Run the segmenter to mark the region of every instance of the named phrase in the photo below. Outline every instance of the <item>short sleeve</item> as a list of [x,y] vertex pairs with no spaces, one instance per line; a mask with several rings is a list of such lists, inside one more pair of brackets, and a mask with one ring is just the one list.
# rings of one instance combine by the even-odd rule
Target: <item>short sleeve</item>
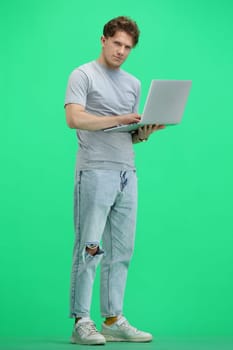
[[81,70],[77,68],[70,75],[69,80],[68,78],[68,83],[66,91],[65,101],[65,105],[70,103],[79,104],[85,107],[86,103],[87,96],[89,83],[87,75]]

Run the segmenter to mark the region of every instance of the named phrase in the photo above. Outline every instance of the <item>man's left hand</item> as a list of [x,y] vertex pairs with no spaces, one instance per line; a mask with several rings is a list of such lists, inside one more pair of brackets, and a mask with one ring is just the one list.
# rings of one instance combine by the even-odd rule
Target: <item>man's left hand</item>
[[152,133],[154,133],[154,132],[165,128],[165,125],[144,125],[143,127],[139,127],[138,131],[137,129],[138,138],[140,141],[147,140]]

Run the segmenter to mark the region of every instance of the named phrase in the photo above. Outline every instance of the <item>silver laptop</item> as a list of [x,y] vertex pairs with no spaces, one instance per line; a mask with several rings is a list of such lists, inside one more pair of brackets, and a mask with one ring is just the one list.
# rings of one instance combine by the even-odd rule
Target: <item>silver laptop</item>
[[192,82],[191,80],[152,80],[143,111],[140,122],[126,125],[120,125],[109,128],[103,130],[106,132],[128,132],[133,131],[137,129],[141,126],[153,124],[162,125],[172,125],[177,124],[181,121],[187,100],[191,86]]

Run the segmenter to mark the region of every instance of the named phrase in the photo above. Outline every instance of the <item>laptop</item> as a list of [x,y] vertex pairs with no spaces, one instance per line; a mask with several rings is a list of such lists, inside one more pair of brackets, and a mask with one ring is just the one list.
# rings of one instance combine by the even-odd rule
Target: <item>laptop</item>
[[103,130],[106,132],[132,132],[136,130],[140,127],[146,125],[175,125],[181,122],[185,107],[188,97],[192,82],[191,80],[152,80],[151,83],[140,122],[126,125],[119,125],[109,128]]

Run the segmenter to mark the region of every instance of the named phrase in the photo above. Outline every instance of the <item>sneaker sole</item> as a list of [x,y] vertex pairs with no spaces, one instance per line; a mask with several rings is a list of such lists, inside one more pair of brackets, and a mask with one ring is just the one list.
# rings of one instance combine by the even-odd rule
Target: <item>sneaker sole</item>
[[90,340],[88,341],[78,340],[73,337],[71,337],[70,342],[73,344],[88,345],[105,345],[106,343],[106,341],[102,340]]
[[144,338],[127,338],[129,339],[123,338],[117,338],[110,335],[106,335],[102,333],[101,333],[105,338],[107,342],[140,342],[138,343],[146,342],[150,342],[152,341],[152,337]]

